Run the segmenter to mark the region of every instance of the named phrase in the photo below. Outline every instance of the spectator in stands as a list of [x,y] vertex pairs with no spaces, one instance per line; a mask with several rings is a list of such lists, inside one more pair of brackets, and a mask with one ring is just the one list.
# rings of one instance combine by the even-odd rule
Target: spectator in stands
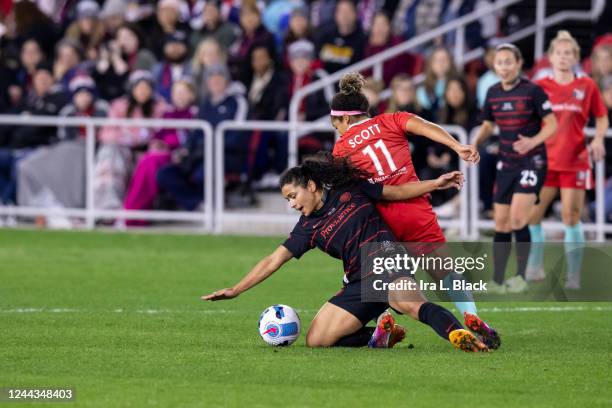
[[591,55],[592,63],[592,77],[599,86],[600,90],[604,91],[604,79],[612,74],[612,45],[608,44],[603,44],[596,47]]
[[[105,209],[118,209],[122,207],[126,188],[126,183],[130,174],[134,149],[143,149],[148,145],[154,133],[150,128],[111,126],[102,127],[99,137],[100,146],[97,153],[95,168],[96,178],[94,197],[95,207]],[[155,82],[151,73],[143,70],[136,70],[130,76],[128,82],[128,95],[117,99],[112,102],[109,113],[109,118],[161,118],[167,107],[163,99],[155,94]]]
[[310,18],[309,16],[310,23],[313,28],[322,28],[327,27],[331,24],[334,24],[334,13],[336,9],[337,1],[335,0],[314,0],[310,2]]
[[135,70],[151,70],[156,61],[154,54],[143,46],[143,36],[139,27],[132,23],[123,23],[116,32],[116,38],[102,45],[99,52],[99,58],[94,69],[92,75],[95,81],[98,85],[98,90],[101,97],[106,100],[112,100],[121,96],[125,93],[125,84],[130,73]]
[[104,25],[97,19],[100,12],[100,6],[95,0],[81,0],[76,7],[77,20],[68,27],[63,38],[69,39],[79,44],[80,48],[83,49],[86,59],[93,60],[97,58],[98,47],[104,39],[105,33]]
[[20,55],[20,65],[15,74],[15,83],[11,85],[10,93],[14,104],[18,104],[22,102],[23,98],[31,92],[33,84],[33,78],[37,65],[44,61],[45,57],[38,43],[35,39],[28,39],[22,44]]
[[[288,100],[300,89],[312,82],[316,81],[327,75],[324,70],[316,68],[314,44],[308,40],[303,39],[290,43],[288,49],[289,66],[291,71],[291,76]],[[310,94],[303,100],[300,106],[298,116],[298,120],[303,121],[312,121],[317,120],[329,114],[328,102],[325,94],[323,90]]]
[[289,21],[287,30],[283,42],[283,60],[284,66],[288,66],[289,61],[288,54],[289,46],[293,43],[300,40],[306,40],[314,44],[314,37],[312,28],[308,19],[308,12],[306,8],[299,7],[292,10]]
[[[4,205],[16,202],[16,166],[19,160],[23,159],[35,148],[51,143],[56,135],[56,128],[43,126],[17,126],[12,128],[6,127],[2,133],[0,153],[0,199]],[[66,97],[60,86],[54,83],[51,65],[40,63],[34,72],[32,89],[27,96],[23,105],[15,110],[27,115],[57,115],[60,110],[66,103]]]
[[[172,153],[180,144],[186,140],[189,131],[185,129],[177,129],[167,128],[156,132],[149,144],[148,150],[139,160],[132,177],[124,203],[124,209],[142,210],[151,209],[158,193],[156,178],[158,170],[170,162]],[[196,100],[196,89],[190,78],[183,78],[174,82],[172,89],[172,105],[162,116],[166,119],[194,119],[197,115],[197,108],[194,104]],[[127,220],[126,225],[146,225],[146,222],[139,220]]]
[[[253,75],[248,88],[249,120],[274,120],[279,121],[286,120],[288,103],[288,91],[289,87],[285,75],[276,68],[272,52],[266,46],[259,46],[253,49],[251,56],[251,64]],[[252,135],[251,146],[249,154],[249,180],[259,180],[265,173],[270,185],[276,181],[282,171],[286,168],[287,160],[287,138],[284,133],[255,130]]]
[[444,104],[439,110],[437,116],[439,123],[457,125],[463,127],[468,133],[477,123],[477,113],[476,108],[470,96],[470,93],[466,82],[461,76],[450,76],[447,81],[444,94]]
[[53,55],[59,36],[59,30],[50,18],[45,15],[33,1],[23,1],[15,2],[13,6],[14,28],[15,39],[17,44],[26,39],[34,38],[41,46],[43,53],[48,56]]
[[163,97],[169,104],[171,100],[172,85],[175,81],[186,76],[190,75],[191,67],[187,60],[188,56],[188,42],[187,33],[180,31],[175,31],[167,35],[164,45],[163,52],[164,56],[162,60],[154,66],[153,73],[157,86],[157,93]]
[[476,91],[478,108],[481,108],[484,103],[488,89],[493,85],[499,82],[499,78],[495,72],[493,68],[493,62],[495,54],[495,46],[489,46],[485,52],[483,60],[488,70],[478,79]]
[[225,51],[236,41],[238,34],[238,28],[231,23],[223,20],[220,10],[219,0],[208,0],[205,3],[201,17],[196,24],[192,24],[193,30],[190,41],[192,50],[195,50],[203,40],[210,37],[216,40]]
[[105,1],[99,16],[101,22],[104,28],[105,36],[105,40],[107,40],[115,37],[118,29],[126,22],[125,17],[127,9],[127,3],[123,0],[105,0]]
[[[392,34],[390,21],[388,16],[383,12],[378,12],[374,17],[368,40],[364,53],[364,57],[367,58],[394,46],[402,42],[401,38]],[[408,54],[404,53],[384,62],[382,76],[385,85],[389,85],[393,77],[400,73],[409,73],[413,72],[413,58]],[[365,75],[370,76],[372,70],[368,70]]]
[[227,54],[218,41],[213,37],[209,37],[202,40],[199,44],[193,57],[191,64],[191,71],[197,91],[198,100],[201,100],[207,94],[206,86],[206,82],[204,79],[204,73],[209,66],[220,64],[226,65],[227,61]]
[[355,4],[349,0],[340,0],[337,4],[334,16],[335,24],[323,28],[318,32],[319,34],[317,41],[317,53],[324,66],[324,69],[330,74],[357,62],[363,58],[363,53],[367,40],[365,35],[359,25]]
[[188,34],[188,25],[180,21],[180,8],[181,2],[178,0],[161,0],[157,5],[156,19],[151,28],[150,34],[151,48],[157,59],[160,60],[164,58],[164,48],[168,35],[172,34],[176,31],[181,31]]
[[397,74],[392,80],[390,85],[391,95],[387,106],[385,112],[389,113],[393,113],[402,111],[416,114],[423,117],[421,112],[421,108],[418,106],[416,98],[416,91],[413,82],[408,74]]
[[[68,228],[72,226],[72,222],[60,213],[62,208],[81,208],[85,206],[86,167],[85,154],[85,144],[86,130],[85,126],[60,127],[58,131],[58,142],[48,147],[41,147],[18,163],[18,203],[22,206],[54,207],[57,211],[57,215],[46,220],[46,225],[53,228]],[[96,87],[92,77],[80,75],[73,78],[69,85],[72,100],[58,114],[62,117],[106,117],[108,113],[108,103],[96,97]]]
[[423,84],[417,88],[417,100],[422,109],[429,111],[433,120],[436,121],[435,114],[443,104],[447,77],[458,74],[450,53],[446,48],[440,47],[436,47],[426,62],[425,75],[425,79]]
[[400,0],[396,13],[393,19],[394,32],[399,35],[403,35],[404,39],[410,39],[434,29],[441,25],[443,13],[448,3],[448,0]]
[[57,44],[56,51],[56,56],[53,68],[54,78],[67,92],[70,82],[82,68],[80,66],[82,58],[82,50],[78,43],[68,39],[64,39]]
[[[291,75],[288,100],[300,89],[309,84],[327,75],[324,70],[316,68],[314,44],[306,39],[301,39],[291,43],[288,48],[288,58]],[[300,104],[298,111],[298,120],[303,121],[314,121],[326,116],[329,114],[329,103],[324,90],[321,90],[314,93],[309,94]],[[332,150],[335,134],[328,132],[326,133],[315,133],[302,136],[298,142],[300,156],[314,154],[322,150]],[[330,88],[329,96],[333,96],[333,90]]]
[[233,44],[229,51],[229,65],[232,78],[241,82],[247,87],[251,80],[252,72],[250,68],[250,59],[254,48],[259,47],[264,47],[270,50],[270,55],[276,57],[276,49],[274,36],[262,25],[260,12],[255,5],[244,4],[240,10],[240,24],[242,31],[240,36],[237,41]]
[[381,101],[380,97],[380,93],[384,90],[385,86],[384,82],[381,80],[377,80],[373,78],[367,78],[365,85],[362,91],[366,97],[368,101],[369,106],[368,113],[371,117],[375,116],[379,114]]
[[[185,143],[175,153],[172,158],[172,163],[160,169],[157,174],[158,187],[165,192],[182,208],[189,211],[194,210],[199,206],[203,199],[204,166],[203,159],[203,138],[201,132],[190,132]],[[246,116],[246,103],[243,97],[229,94],[230,77],[228,68],[220,63],[207,67],[204,76],[208,93],[200,105],[198,117],[209,122],[214,127],[223,120],[244,120]],[[239,178],[244,171],[248,141],[244,137],[244,132],[228,132],[225,136],[225,168],[227,173],[236,173]]]

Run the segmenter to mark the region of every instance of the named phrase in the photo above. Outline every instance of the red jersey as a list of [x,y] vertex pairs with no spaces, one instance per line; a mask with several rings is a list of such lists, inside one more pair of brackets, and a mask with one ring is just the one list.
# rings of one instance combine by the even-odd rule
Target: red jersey
[[[339,157],[349,157],[354,165],[368,172],[371,176],[370,181],[390,185],[396,185],[419,181],[412,162],[410,149],[406,134],[406,123],[413,115],[404,111],[390,114],[382,114],[351,126],[336,143],[332,155]],[[437,222],[437,218],[426,195],[409,200],[388,202],[378,200],[375,206],[397,239],[406,242],[419,242],[423,243],[444,242],[445,238]],[[421,249],[426,254],[435,248]]]
[[547,94],[558,122],[557,132],[546,141],[546,145],[548,160],[548,169],[554,171],[575,171],[586,170],[591,168],[583,130],[591,114],[595,117],[607,116],[607,111],[601,95],[594,81],[586,76],[576,78],[570,83],[565,85],[559,84],[550,77],[544,78],[536,82]]
[[333,155],[340,157],[350,157],[351,162],[357,167],[367,171],[371,176],[371,182],[396,185],[419,180],[412,163],[410,148],[406,136],[406,123],[413,115],[406,112],[399,112],[395,113],[385,113],[350,126],[344,134],[336,143],[333,150]]

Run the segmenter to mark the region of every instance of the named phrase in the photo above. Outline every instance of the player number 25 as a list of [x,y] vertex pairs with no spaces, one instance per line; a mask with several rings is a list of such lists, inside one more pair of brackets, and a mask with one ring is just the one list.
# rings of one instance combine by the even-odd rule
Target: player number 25
[[[385,175],[382,165],[376,153],[372,147],[372,145],[369,145],[362,150],[362,154],[370,156],[379,176]],[[397,167],[394,162],[383,140],[382,139],[375,142],[373,146],[380,150],[384,156],[386,160],[391,171],[392,172],[396,171]]]
[[521,177],[520,184],[522,185],[535,186],[537,183],[537,177],[536,173],[532,170],[525,170],[521,171]]

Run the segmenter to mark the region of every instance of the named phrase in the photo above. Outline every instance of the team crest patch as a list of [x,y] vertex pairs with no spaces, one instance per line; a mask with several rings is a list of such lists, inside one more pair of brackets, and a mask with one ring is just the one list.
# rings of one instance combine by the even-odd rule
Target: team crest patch
[[342,194],[339,199],[342,203],[348,202],[351,198],[352,196],[350,192],[346,192]]
[[573,89],[573,95],[576,99],[580,100],[584,100],[585,96],[585,90],[583,89]]
[[522,100],[521,102],[520,100],[516,102],[516,109],[520,111],[522,111],[526,109],[526,105]]

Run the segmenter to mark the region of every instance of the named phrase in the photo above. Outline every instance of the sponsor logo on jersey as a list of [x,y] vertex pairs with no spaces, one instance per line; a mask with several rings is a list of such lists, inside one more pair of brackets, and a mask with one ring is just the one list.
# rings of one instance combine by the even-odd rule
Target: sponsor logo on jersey
[[584,100],[585,96],[585,90],[583,89],[575,88],[577,89],[573,89],[573,96],[578,100]]
[[552,110],[556,112],[559,111],[567,111],[578,112],[582,112],[582,108],[579,106],[575,104],[569,103],[564,103],[560,104],[552,104]]

